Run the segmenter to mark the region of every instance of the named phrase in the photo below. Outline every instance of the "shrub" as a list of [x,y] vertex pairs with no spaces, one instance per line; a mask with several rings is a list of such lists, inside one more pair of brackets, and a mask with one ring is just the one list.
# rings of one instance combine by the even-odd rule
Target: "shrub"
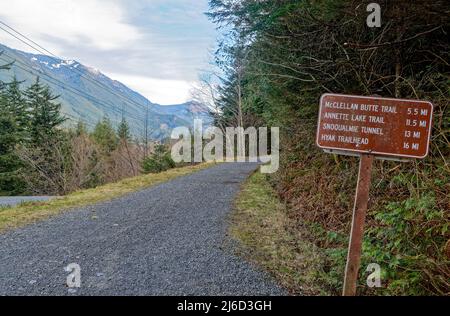
[[171,159],[170,153],[165,146],[159,144],[156,148],[154,153],[149,157],[144,159],[142,164],[142,168],[145,173],[157,173],[165,171],[172,168],[176,167],[176,165],[172,158]]

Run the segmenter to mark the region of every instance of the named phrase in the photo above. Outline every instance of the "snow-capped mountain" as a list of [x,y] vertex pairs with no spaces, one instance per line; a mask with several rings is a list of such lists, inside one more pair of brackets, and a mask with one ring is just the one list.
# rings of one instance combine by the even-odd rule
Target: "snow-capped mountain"
[[49,56],[32,54],[9,48],[0,44],[0,65],[15,61],[9,71],[0,71],[0,81],[8,82],[15,76],[19,81],[23,81],[22,87],[25,88],[33,83],[39,75],[42,83],[49,85],[55,94],[60,96],[58,100],[62,105],[62,111],[68,118],[68,124],[74,124],[79,120],[86,122],[89,127],[93,126],[106,115],[117,126],[123,115],[129,123],[133,134],[137,137],[144,135],[147,106],[149,111],[148,129],[151,137],[158,139],[168,136],[171,129],[177,126],[192,126],[194,118],[202,118],[207,125],[211,122],[207,107],[194,102],[177,105],[164,106],[153,103],[140,94],[132,90],[123,84],[102,74],[100,70],[86,66],[74,60],[63,60]]

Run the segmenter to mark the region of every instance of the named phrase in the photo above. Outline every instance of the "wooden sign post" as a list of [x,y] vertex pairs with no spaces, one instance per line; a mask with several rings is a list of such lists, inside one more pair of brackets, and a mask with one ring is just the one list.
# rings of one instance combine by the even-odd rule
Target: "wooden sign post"
[[354,296],[356,292],[366,214],[368,205],[372,168],[374,159],[399,159],[424,158],[428,155],[432,124],[433,106],[430,102],[424,101],[330,94],[326,94],[321,97],[317,137],[317,145],[329,153],[360,156],[360,163],[349,244],[343,291],[343,296]]
[[356,294],[356,285],[358,277],[358,273],[360,264],[360,258],[362,243],[364,232],[364,226],[368,204],[369,192],[371,180],[371,175],[374,158],[374,156],[369,154],[362,154],[361,156],[357,186],[353,213],[352,222],[345,274],[343,296],[352,296]]

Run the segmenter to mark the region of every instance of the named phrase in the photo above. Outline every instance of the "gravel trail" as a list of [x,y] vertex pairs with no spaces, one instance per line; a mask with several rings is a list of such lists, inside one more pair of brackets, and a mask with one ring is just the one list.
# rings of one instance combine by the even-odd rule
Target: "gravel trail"
[[[5,233],[0,235],[0,295],[281,295],[286,294],[268,275],[235,255],[226,235],[227,229],[227,219],[240,185],[258,165],[246,163],[220,164],[220,165],[107,202],[67,212],[56,217]],[[81,267],[81,288],[69,289],[66,285],[66,279],[69,273],[63,269],[73,262]]]

